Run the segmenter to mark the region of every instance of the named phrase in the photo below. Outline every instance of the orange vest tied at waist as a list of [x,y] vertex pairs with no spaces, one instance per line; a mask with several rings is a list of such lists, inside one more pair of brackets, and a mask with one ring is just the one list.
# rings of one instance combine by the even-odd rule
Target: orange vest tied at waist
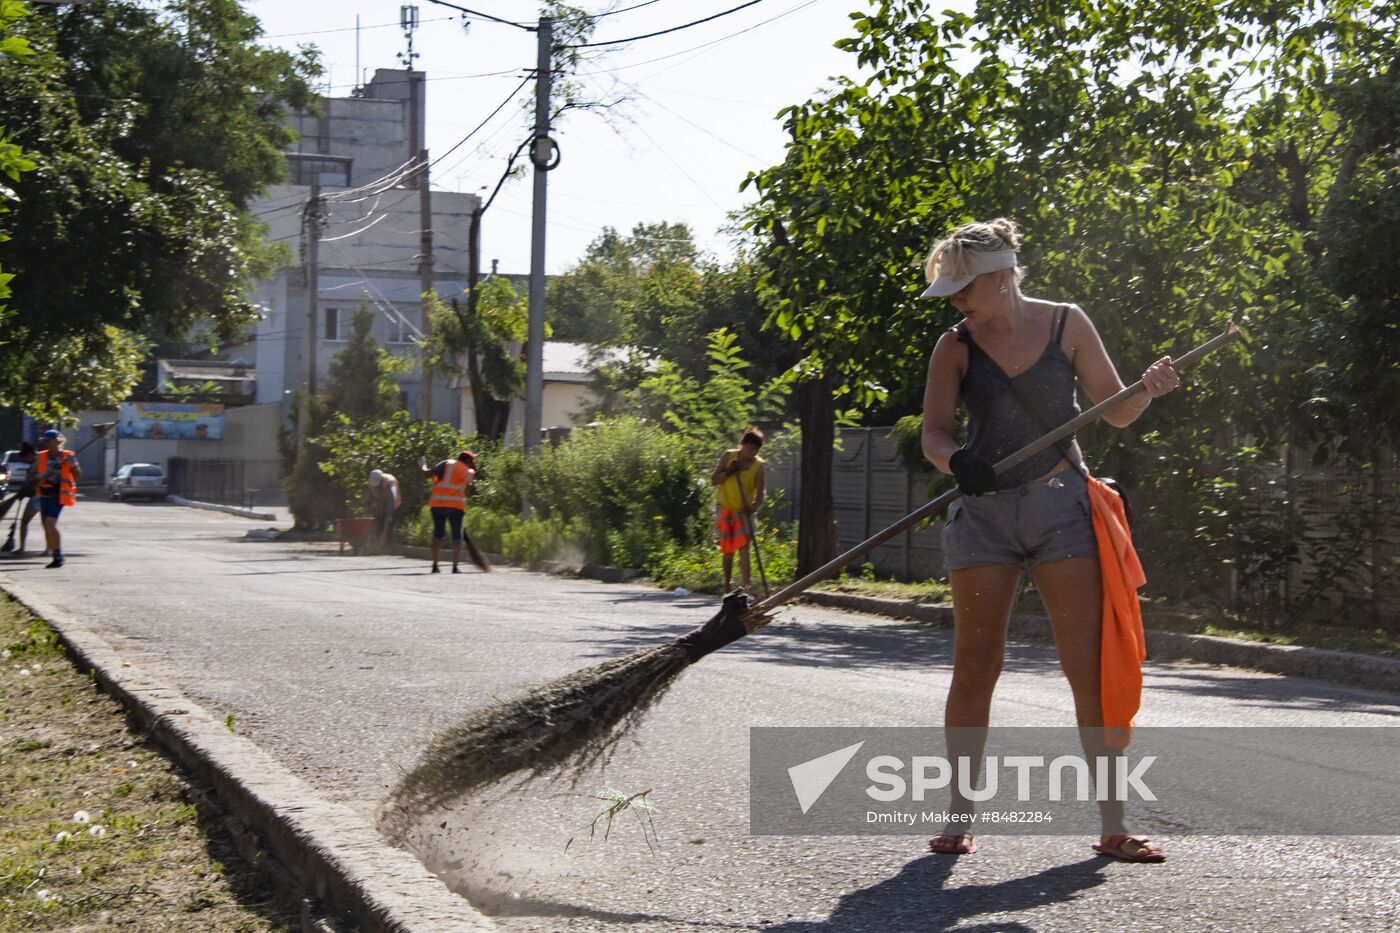
[[474,480],[474,471],[460,460],[454,460],[447,464],[442,477],[434,476],[432,492],[428,504],[430,508],[445,508],[465,511],[466,488]]
[[61,450],[57,486],[45,483],[43,478],[49,467],[49,451],[45,450],[38,453],[35,466],[36,474],[39,478],[38,495],[45,498],[57,497],[62,506],[67,507],[76,505],[76,480],[73,469],[74,453],[68,450]]
[[1090,477],[1087,484],[1098,550],[1102,585],[1101,706],[1106,743],[1115,748],[1126,748],[1130,742],[1134,718],[1140,707],[1142,684],[1141,662],[1146,658],[1145,638],[1137,591],[1145,582],[1145,575],[1132,543],[1123,503],[1119,494],[1101,481]]

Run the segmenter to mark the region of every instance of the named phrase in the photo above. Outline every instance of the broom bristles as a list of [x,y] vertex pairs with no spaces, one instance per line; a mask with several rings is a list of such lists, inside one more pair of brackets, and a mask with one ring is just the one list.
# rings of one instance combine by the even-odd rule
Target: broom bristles
[[483,553],[469,536],[464,535],[464,542],[470,559],[482,572],[490,572],[493,568]]
[[746,596],[731,595],[712,619],[685,637],[663,645],[641,649],[552,681],[520,696],[470,713],[460,722],[436,735],[416,766],[395,786],[381,812],[381,826],[392,839],[400,840],[424,814],[447,807],[470,792],[518,774],[524,783],[538,776],[572,769],[574,782],[632,732],[685,668],[708,652],[745,634]]
[[471,713],[464,720],[436,735],[420,761],[391,792],[381,821],[391,836],[401,836],[418,816],[449,805],[472,791],[519,773],[525,781],[573,766],[576,779],[630,733],[690,661],[679,645],[668,644],[638,651],[574,673],[515,698]]

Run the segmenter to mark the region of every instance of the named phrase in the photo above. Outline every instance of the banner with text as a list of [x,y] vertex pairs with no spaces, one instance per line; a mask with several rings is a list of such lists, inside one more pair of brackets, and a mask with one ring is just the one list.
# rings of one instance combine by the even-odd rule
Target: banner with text
[[127,402],[120,405],[118,438],[197,440],[223,440],[224,405],[217,404]]

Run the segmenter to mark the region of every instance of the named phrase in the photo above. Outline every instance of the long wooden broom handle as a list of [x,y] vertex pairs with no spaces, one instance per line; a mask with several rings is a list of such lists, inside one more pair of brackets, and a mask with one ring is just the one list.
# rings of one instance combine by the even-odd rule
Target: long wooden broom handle
[[[791,600],[814,584],[826,579],[856,559],[866,554],[925,518],[945,508],[964,494],[956,487],[925,504],[899,521],[842,554],[750,608],[749,617],[762,624],[762,614]],[[1143,382],[1139,380],[1057,428],[1011,454],[994,465],[995,473],[1000,474],[1018,465],[1081,428],[1098,419],[1101,415],[1145,389]],[[1224,332],[1190,351],[1170,364],[1178,371],[1194,364],[1214,350],[1236,339],[1240,332],[1233,322],[1228,322]]]

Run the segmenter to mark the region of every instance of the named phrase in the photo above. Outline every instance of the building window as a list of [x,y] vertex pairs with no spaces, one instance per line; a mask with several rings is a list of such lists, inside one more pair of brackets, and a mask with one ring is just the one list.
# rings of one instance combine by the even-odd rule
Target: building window
[[324,311],[324,328],[323,339],[329,341],[345,341],[349,335],[349,322],[344,308],[326,307]]
[[387,341],[391,343],[404,344],[413,342],[416,338],[406,314],[396,308],[394,315],[386,315],[387,331]]
[[314,182],[331,186],[349,186],[350,182],[351,168],[350,159],[320,159],[302,154],[295,154],[290,163],[291,183],[303,186],[309,186]]

